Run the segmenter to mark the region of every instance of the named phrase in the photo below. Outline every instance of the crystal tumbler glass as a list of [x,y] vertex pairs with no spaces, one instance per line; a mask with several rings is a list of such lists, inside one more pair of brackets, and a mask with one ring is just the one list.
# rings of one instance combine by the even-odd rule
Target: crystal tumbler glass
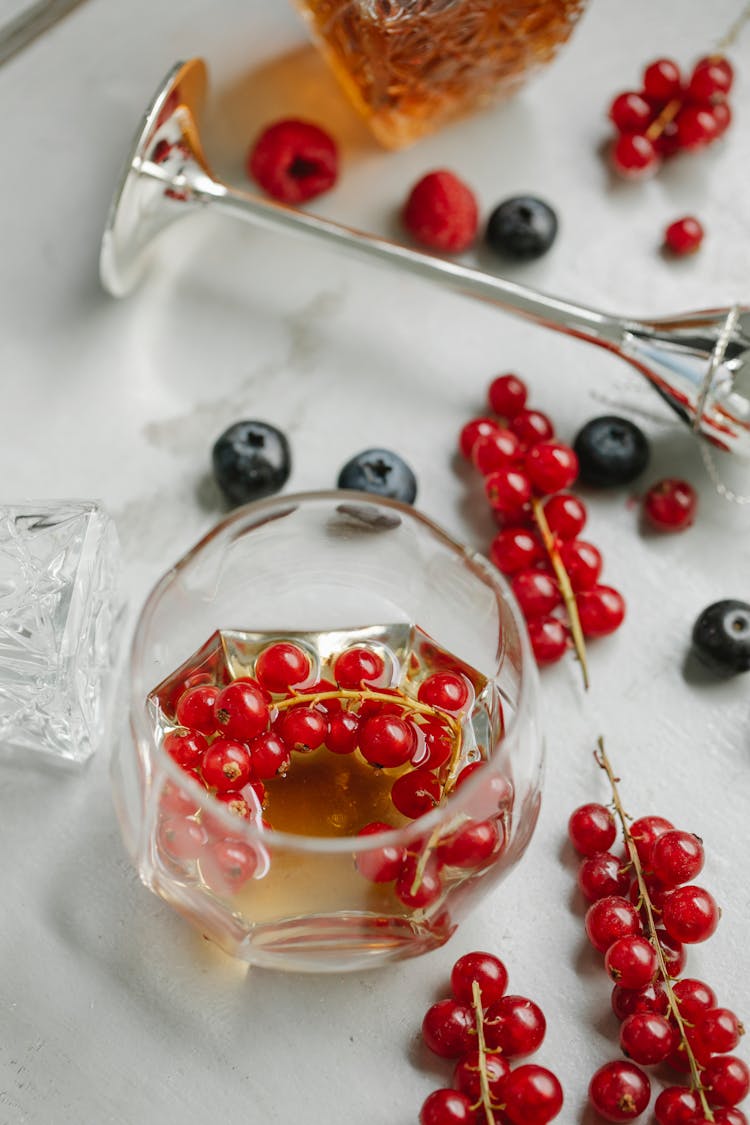
[[[445,943],[467,911],[521,858],[538,816],[543,753],[537,706],[537,673],[522,620],[501,574],[412,508],[359,493],[338,491],[285,496],[251,505],[229,516],[165,575],[148,598],[136,629],[131,657],[130,716],[132,740],[123,739],[112,766],[116,804],[126,843],[144,883],[229,953],[262,966],[304,970],[346,971],[419,954]],[[165,739],[182,729],[176,713],[186,690],[219,687],[258,673],[258,653],[283,638],[311,655],[313,686],[329,704],[336,653],[364,645],[387,655],[375,699],[428,711],[413,687],[421,675],[449,672],[467,687],[456,761],[443,768],[442,796],[430,812],[410,822],[390,804],[391,785],[402,769],[374,768],[358,753],[293,752],[289,772],[266,783],[267,804],[261,813],[258,784],[242,789],[243,800],[256,806],[249,819],[232,814],[231,802],[216,800],[197,774],[181,767],[165,749]],[[376,820],[391,827],[381,833],[357,835],[361,827]],[[271,716],[286,705],[274,696]],[[474,838],[491,842],[472,852]]]
[[586,0],[295,0],[311,28],[314,37],[354,105],[361,111],[379,141],[387,147],[400,148],[449,120],[514,92],[535,68],[551,59],[570,34]]

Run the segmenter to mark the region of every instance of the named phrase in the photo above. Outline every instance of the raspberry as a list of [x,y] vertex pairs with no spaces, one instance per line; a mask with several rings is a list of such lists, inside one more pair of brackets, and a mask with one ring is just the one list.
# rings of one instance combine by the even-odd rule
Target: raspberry
[[450,171],[440,170],[427,174],[414,185],[404,208],[403,221],[406,228],[417,242],[431,249],[448,252],[458,253],[468,248],[475,239],[478,227],[478,208],[476,199],[471,189]]
[[338,150],[335,142],[328,133],[312,123],[288,118],[272,124],[262,132],[252,147],[247,158],[247,172],[268,195],[283,202],[295,204],[309,200],[332,188],[338,178]]

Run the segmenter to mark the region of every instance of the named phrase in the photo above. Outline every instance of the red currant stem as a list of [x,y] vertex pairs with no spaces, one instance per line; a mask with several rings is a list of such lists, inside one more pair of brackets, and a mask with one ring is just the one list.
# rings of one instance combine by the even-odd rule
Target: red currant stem
[[622,804],[616,778],[605,750],[603,737],[598,739],[598,751],[594,754],[598,764],[606,772],[611,788],[614,808],[621,825],[632,868],[637,880],[640,900],[645,911],[650,940],[655,950],[659,969],[671,1014],[680,1034],[681,1044],[689,1063],[692,1089],[698,1094],[705,1119],[712,1122],[714,1118],[708,1103],[693,1050],[687,1036],[686,1025],[681,1015],[656,927],[654,906],[651,901],[640,858],[628,824],[628,817]]
[[589,679],[585,643],[576,601],[568,575],[558,550],[556,541],[548,524],[541,501],[534,497],[531,502],[534,518],[558,582],[569,621],[574,646],[580,663],[585,691],[589,689]]
[[474,1010],[478,1048],[478,1059],[481,1102],[488,1125],[494,1125],[495,1120],[492,1102],[486,1064],[487,1049],[484,1034],[484,1015],[481,996],[481,990],[478,981],[474,980],[472,984],[472,1005]]
[[410,890],[411,895],[415,894],[421,884],[427,864],[433,852],[443,836],[448,836],[468,818],[464,814],[454,818],[445,825],[438,825],[432,832],[427,841],[416,865],[414,877]]
[[720,56],[725,50],[733,45],[746,22],[750,19],[750,3],[742,11],[721,39],[717,42],[715,50],[712,57]]
[[668,102],[649,126],[645,133],[648,140],[653,141],[659,138],[665,129],[674,119],[682,107],[683,101],[677,97]]
[[397,696],[368,689],[357,690],[353,689],[338,689],[316,693],[295,693],[275,704],[276,709],[281,710],[304,703],[309,705],[334,699],[359,701],[372,700],[388,703],[397,702],[398,706],[408,708],[418,713],[437,718],[449,724],[457,735],[460,733],[460,723],[450,715],[443,711],[404,695]]

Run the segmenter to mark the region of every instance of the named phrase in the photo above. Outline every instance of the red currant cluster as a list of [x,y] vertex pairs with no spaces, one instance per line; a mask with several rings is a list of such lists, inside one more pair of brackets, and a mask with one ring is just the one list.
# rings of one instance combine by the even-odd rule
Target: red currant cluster
[[[620,594],[611,587],[599,584],[603,557],[594,545],[578,537],[587,520],[584,503],[567,491],[577,478],[578,460],[574,450],[554,439],[554,427],[547,415],[527,407],[528,387],[513,374],[496,377],[489,387],[489,405],[492,415],[473,419],[462,428],[459,443],[461,452],[483,475],[487,497],[502,529],[490,545],[490,560],[511,579],[512,588],[527,621],[532,646],[536,659],[541,666],[559,660],[568,646],[569,633],[578,623],[583,636],[591,638],[613,633],[623,621],[626,607]],[[567,611],[568,625],[556,613],[564,606]]]
[[704,941],[715,931],[721,913],[709,892],[691,882],[703,868],[704,854],[700,839],[659,816],[647,816],[627,824],[612,769],[602,748],[599,762],[608,774],[626,846],[625,858],[610,851],[618,833],[614,815],[600,804],[583,805],[571,815],[568,828],[570,840],[584,859],[578,874],[578,885],[589,903],[585,925],[590,943],[604,955],[605,969],[613,982],[612,1007],[621,1024],[620,1047],[630,1061],[607,1062],[592,1078],[588,1094],[593,1107],[609,1122],[633,1121],[648,1108],[652,1084],[641,1067],[665,1063],[674,1071],[690,1074],[690,1087],[671,1085],[659,1093],[654,1109],[657,1125],[702,1125],[712,1119],[730,1125],[746,1125],[745,1115],[733,1107],[749,1093],[750,1072],[743,1061],[727,1053],[735,1049],[744,1030],[733,1012],[717,1006],[716,994],[701,981],[680,977],[686,963],[685,945]]
[[424,1018],[422,1029],[425,1044],[441,1058],[458,1060],[453,1075],[453,1087],[434,1091],[424,1102],[420,1115],[421,1125],[544,1125],[558,1115],[563,1103],[563,1092],[556,1075],[533,1063],[511,1068],[510,1062],[531,1054],[539,1048],[545,1036],[546,1022],[541,1009],[531,1000],[521,996],[507,995],[508,973],[502,961],[489,953],[471,952],[458,959],[451,972],[451,997],[431,1005]]
[[688,79],[684,78],[676,62],[666,58],[657,59],[644,69],[642,90],[622,92],[610,105],[609,116],[618,133],[612,148],[612,162],[617,172],[628,177],[639,177],[656,170],[662,160],[682,151],[692,151],[705,147],[723,135],[731,121],[731,111],[727,100],[733,81],[733,67],[723,55],[718,54],[699,59]]

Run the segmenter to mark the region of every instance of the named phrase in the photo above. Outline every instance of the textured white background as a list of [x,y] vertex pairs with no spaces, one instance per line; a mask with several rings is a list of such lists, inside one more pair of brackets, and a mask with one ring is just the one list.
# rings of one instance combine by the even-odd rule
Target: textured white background
[[[591,499],[591,537],[606,553],[606,578],[624,590],[631,610],[620,634],[591,648],[593,689],[584,701],[572,661],[543,675],[549,765],[540,826],[524,862],[442,952],[366,976],[307,978],[255,972],[207,950],[199,937],[138,883],[120,844],[110,801],[106,749],[85,773],[69,777],[0,762],[0,1124],[5,1125],[162,1125],[216,1122],[407,1125],[449,1068],[423,1057],[417,1034],[423,1010],[441,991],[452,959],[475,946],[499,951],[510,968],[512,988],[542,1002],[550,1028],[538,1061],[554,1066],[568,1092],[562,1122],[588,1122],[584,1092],[592,1069],[615,1054],[616,1028],[602,971],[585,945],[565,822],[572,807],[606,793],[590,754],[597,734],[606,733],[631,812],[659,812],[706,838],[706,881],[725,908],[716,938],[691,953],[690,970],[716,985],[721,1000],[750,1015],[747,969],[750,710],[747,678],[721,683],[685,678],[684,666],[691,623],[704,604],[724,596],[748,597],[749,517],[712,494],[691,439],[632,372],[609,356],[413,281],[337,257],[329,251],[200,216],[167,236],[147,284],[128,302],[114,303],[97,288],[97,245],[111,190],[137,119],[161,74],[179,57],[203,53],[215,79],[205,141],[213,163],[240,182],[243,151],[260,124],[288,112],[326,122],[343,144],[345,174],[318,210],[374,231],[392,232],[395,211],[410,181],[435,166],[454,166],[476,187],[485,209],[512,192],[530,190],[550,198],[561,214],[560,239],[547,258],[512,275],[554,292],[624,312],[653,314],[750,298],[750,29],[737,50],[736,122],[725,142],[703,155],[682,159],[645,186],[614,182],[600,156],[611,94],[636,83],[643,62],[667,52],[686,63],[710,47],[738,11],[739,0],[593,1],[572,42],[556,64],[512,104],[471,120],[396,156],[380,153],[339,96],[285,2],[264,0],[91,0],[0,72],[0,380],[3,409],[0,473],[3,497],[100,496],[115,516],[124,546],[134,608],[158,574],[220,514],[207,474],[210,445],[226,424],[248,415],[275,421],[289,432],[294,452],[293,489],[329,487],[350,454],[379,442],[399,450],[418,471],[422,509],[475,546],[486,547],[492,530],[475,484],[452,461],[456,431],[481,406],[485,385],[495,371],[515,368],[530,380],[536,405],[551,410],[565,438],[606,405],[633,411],[654,439],[650,479],[684,473],[702,492],[701,518],[684,537],[643,536],[631,498],[623,493]],[[657,250],[664,223],[688,210],[701,215],[709,234],[700,256],[670,263]]]

